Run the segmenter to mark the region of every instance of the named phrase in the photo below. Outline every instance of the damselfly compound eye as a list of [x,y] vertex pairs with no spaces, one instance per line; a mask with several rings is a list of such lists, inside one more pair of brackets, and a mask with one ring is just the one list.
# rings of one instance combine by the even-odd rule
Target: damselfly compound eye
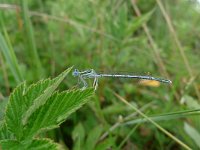
[[78,77],[79,73],[78,69],[75,69],[72,74],[72,75],[76,77],[77,75]]

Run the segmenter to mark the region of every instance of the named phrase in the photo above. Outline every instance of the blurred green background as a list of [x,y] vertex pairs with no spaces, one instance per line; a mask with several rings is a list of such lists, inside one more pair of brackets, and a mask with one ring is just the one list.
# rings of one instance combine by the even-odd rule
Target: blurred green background
[[[110,147],[114,149],[182,149],[182,147],[151,124],[140,119],[141,117],[126,105],[121,102],[113,93],[117,93],[143,112],[148,116],[156,116],[157,120],[160,125],[193,149],[200,149],[200,123],[199,118],[200,98],[199,71],[200,65],[199,61],[200,55],[200,4],[194,0],[100,0],[22,0],[18,1],[14,0],[0,0],[0,7],[0,120],[4,114],[5,105],[12,90],[21,82],[25,80],[30,84],[41,79],[55,76],[67,68],[71,66],[80,70],[93,68],[96,72],[115,73],[131,73],[141,75],[150,75],[169,79],[173,81],[173,85],[161,84],[156,82],[121,79],[101,79],[96,93],[91,102],[69,118],[60,128],[39,136],[45,136],[51,138],[65,146],[66,149],[106,149]],[[77,79],[72,76],[68,76],[62,85],[61,89],[70,89],[77,88]]]

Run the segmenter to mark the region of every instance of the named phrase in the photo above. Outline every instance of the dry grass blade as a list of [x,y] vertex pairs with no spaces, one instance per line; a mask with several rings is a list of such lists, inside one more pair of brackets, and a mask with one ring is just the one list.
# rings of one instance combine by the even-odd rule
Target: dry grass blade
[[[146,34],[149,41],[149,43],[153,50],[154,56],[155,54],[155,59],[157,60],[156,63],[159,67],[161,70],[159,71],[168,78],[170,78],[165,66],[165,65],[159,53],[159,50],[155,41],[152,36],[146,23],[145,22],[142,26]],[[134,10],[137,15],[137,16],[141,16],[141,13],[139,9],[136,4],[135,0],[131,0],[132,4],[132,6]],[[175,96],[177,100],[180,98],[177,92],[175,92]],[[171,88],[173,87],[171,86],[170,86]]]
[[[180,41],[179,41],[178,37],[174,28],[171,20],[170,17],[166,11],[161,1],[160,0],[156,0],[157,3],[166,21],[171,34],[174,39],[175,43],[176,44],[179,51],[183,60],[187,70],[190,76],[190,78],[193,78],[194,74],[193,75],[193,71],[190,65],[186,55],[185,54],[182,46]],[[193,84],[197,95],[200,101],[200,93],[196,84],[195,83]]]

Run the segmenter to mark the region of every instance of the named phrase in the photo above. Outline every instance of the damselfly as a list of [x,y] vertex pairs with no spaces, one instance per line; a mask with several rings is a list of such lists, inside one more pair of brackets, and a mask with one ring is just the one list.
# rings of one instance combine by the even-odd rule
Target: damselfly
[[96,73],[93,69],[86,70],[84,71],[80,71],[77,69],[75,69],[72,74],[73,76],[78,77],[79,81],[81,81],[83,84],[83,89],[85,89],[88,85],[85,79],[89,78],[93,78],[94,79],[93,84],[94,89],[96,90],[98,86],[98,79],[102,77],[106,77],[121,78],[132,78],[148,80],[153,80],[164,83],[171,84],[172,82],[171,80],[159,78],[154,77],[150,76],[133,75],[119,74],[100,74]]

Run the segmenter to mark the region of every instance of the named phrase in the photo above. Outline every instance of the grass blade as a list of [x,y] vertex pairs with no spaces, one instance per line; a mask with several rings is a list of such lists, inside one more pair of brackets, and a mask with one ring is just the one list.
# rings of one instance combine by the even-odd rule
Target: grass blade
[[2,33],[0,30],[0,49],[3,55],[4,56],[7,63],[14,77],[16,82],[19,83],[23,81],[23,77],[21,73],[20,68],[18,63],[17,58],[13,49],[8,35],[6,30],[4,26],[3,20],[3,16],[1,13],[0,16],[1,14],[0,19],[0,26],[2,29]]
[[194,139],[193,140],[200,149],[200,142],[199,144],[200,138],[200,133],[194,128],[185,122],[184,127],[184,128],[186,132],[190,137],[190,138]]
[[[200,115],[200,109],[192,109],[194,110],[189,110],[177,112],[170,113],[158,115],[156,116],[150,116],[148,117],[154,121],[159,121],[177,119],[189,117],[189,116]],[[122,125],[131,125],[135,124],[148,122],[148,120],[144,118],[138,118],[140,119],[136,119],[132,121],[128,121]]]
[[[36,46],[35,38],[34,37],[34,33],[30,18],[28,8],[28,1],[26,0],[21,0],[22,9],[22,13],[24,21],[25,28],[28,44],[28,48],[29,48],[28,52],[30,52],[29,55],[30,55],[29,58],[30,62],[29,62],[35,70],[34,72],[36,73],[36,77],[38,78],[42,76],[44,72],[43,71],[43,70],[38,53]],[[32,61],[33,60],[35,61]]]
[[127,105],[129,106],[139,114],[150,122],[154,125],[160,130],[168,136],[179,144],[186,149],[191,150],[191,148],[181,141],[174,136],[169,132],[163,128],[158,124],[150,118],[147,116],[134,106],[129,103],[122,97],[116,93],[114,93],[116,97],[117,97],[123,102]]

